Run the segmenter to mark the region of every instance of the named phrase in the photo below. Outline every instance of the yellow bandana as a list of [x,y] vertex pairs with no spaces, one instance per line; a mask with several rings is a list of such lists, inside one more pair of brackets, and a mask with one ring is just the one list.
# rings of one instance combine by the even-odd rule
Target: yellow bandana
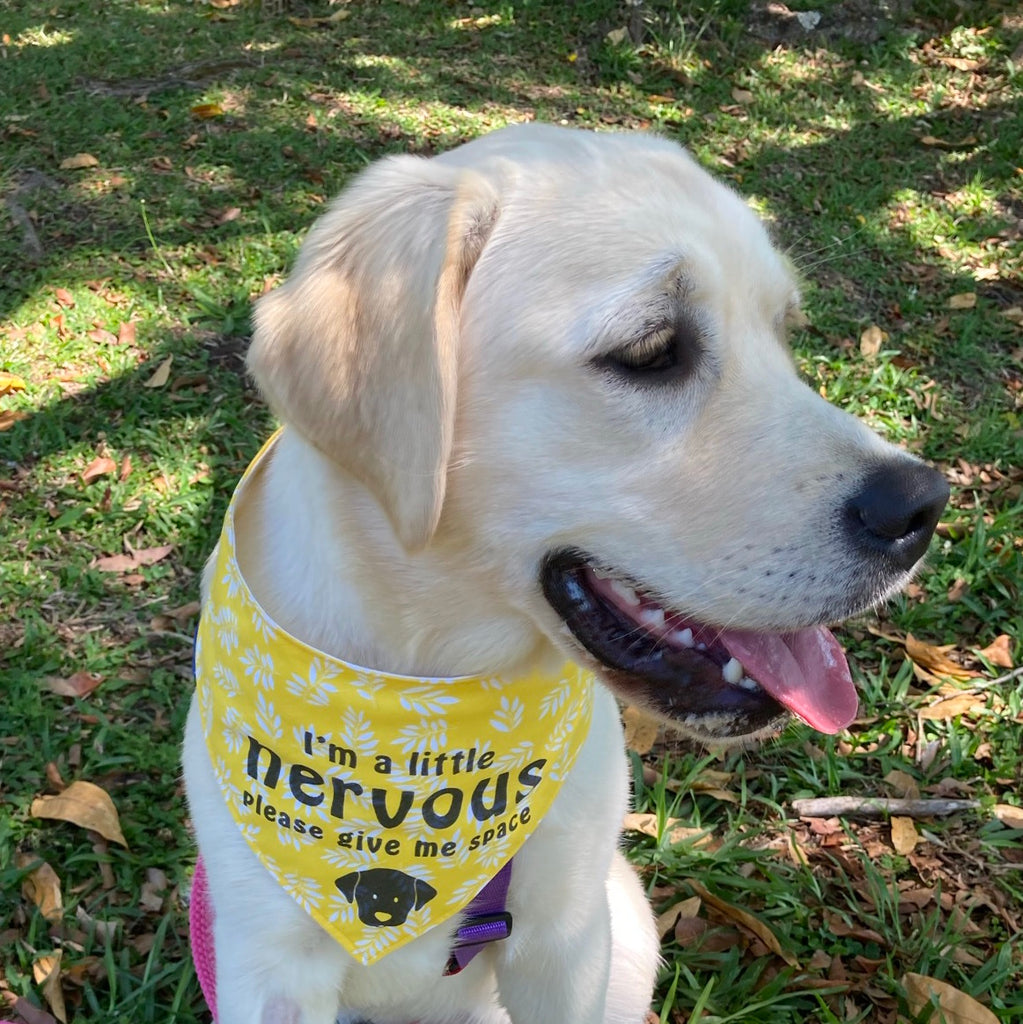
[[234,512],[273,438],[247,469],[226,516],[196,641],[195,664],[201,721],[210,756],[223,796],[245,839],[278,883],[354,957],[369,964],[461,911],[519,848],[550,807],[587,734],[592,706],[593,676],[569,662],[554,676],[427,678],[394,676],[348,664],[302,643],[276,625],[262,609],[242,577],[235,553]]

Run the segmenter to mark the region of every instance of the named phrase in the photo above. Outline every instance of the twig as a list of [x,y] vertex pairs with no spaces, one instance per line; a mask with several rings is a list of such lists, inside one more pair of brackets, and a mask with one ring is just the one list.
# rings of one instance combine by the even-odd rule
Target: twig
[[986,680],[976,683],[967,689],[957,692],[968,693],[992,688],[1014,680],[1023,676],[1023,665],[1003,675],[991,680]]
[[824,817],[843,816],[873,819],[882,819],[889,816],[901,816],[915,818],[943,816],[980,807],[980,801],[957,799],[913,799],[854,797],[829,797],[794,800],[791,807],[802,817]]

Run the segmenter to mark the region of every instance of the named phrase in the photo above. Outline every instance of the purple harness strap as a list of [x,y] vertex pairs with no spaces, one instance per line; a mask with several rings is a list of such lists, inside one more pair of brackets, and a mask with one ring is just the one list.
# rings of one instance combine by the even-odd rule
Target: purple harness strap
[[505,907],[512,873],[511,859],[501,869],[484,887],[468,905],[463,923],[456,931],[451,953],[443,975],[448,976],[460,973],[488,943],[509,937],[512,929],[512,917]]

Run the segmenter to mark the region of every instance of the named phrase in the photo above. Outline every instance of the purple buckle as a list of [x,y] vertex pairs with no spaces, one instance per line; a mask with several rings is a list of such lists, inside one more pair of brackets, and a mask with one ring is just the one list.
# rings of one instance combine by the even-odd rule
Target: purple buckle
[[508,938],[512,931],[512,915],[506,911],[502,911],[469,916],[457,930],[449,959],[444,972],[445,977],[459,973],[481,949],[487,943]]
[[487,884],[468,906],[466,916],[454,935],[454,940],[443,976],[449,976],[459,973],[488,943],[508,938],[512,930],[512,916],[505,908],[513,863],[509,860]]

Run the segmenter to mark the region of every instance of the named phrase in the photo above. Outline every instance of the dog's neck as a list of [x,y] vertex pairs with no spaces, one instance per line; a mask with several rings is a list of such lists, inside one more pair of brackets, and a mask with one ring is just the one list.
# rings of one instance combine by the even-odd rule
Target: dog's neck
[[474,552],[437,539],[421,553],[409,554],[398,541],[383,510],[367,489],[297,434],[286,429],[261,472],[249,479],[245,499],[235,510],[239,563],[252,591],[273,619],[296,637],[336,657],[385,672],[448,676],[507,670],[549,659],[554,666],[564,661],[527,617],[508,607],[494,588],[493,576]]

